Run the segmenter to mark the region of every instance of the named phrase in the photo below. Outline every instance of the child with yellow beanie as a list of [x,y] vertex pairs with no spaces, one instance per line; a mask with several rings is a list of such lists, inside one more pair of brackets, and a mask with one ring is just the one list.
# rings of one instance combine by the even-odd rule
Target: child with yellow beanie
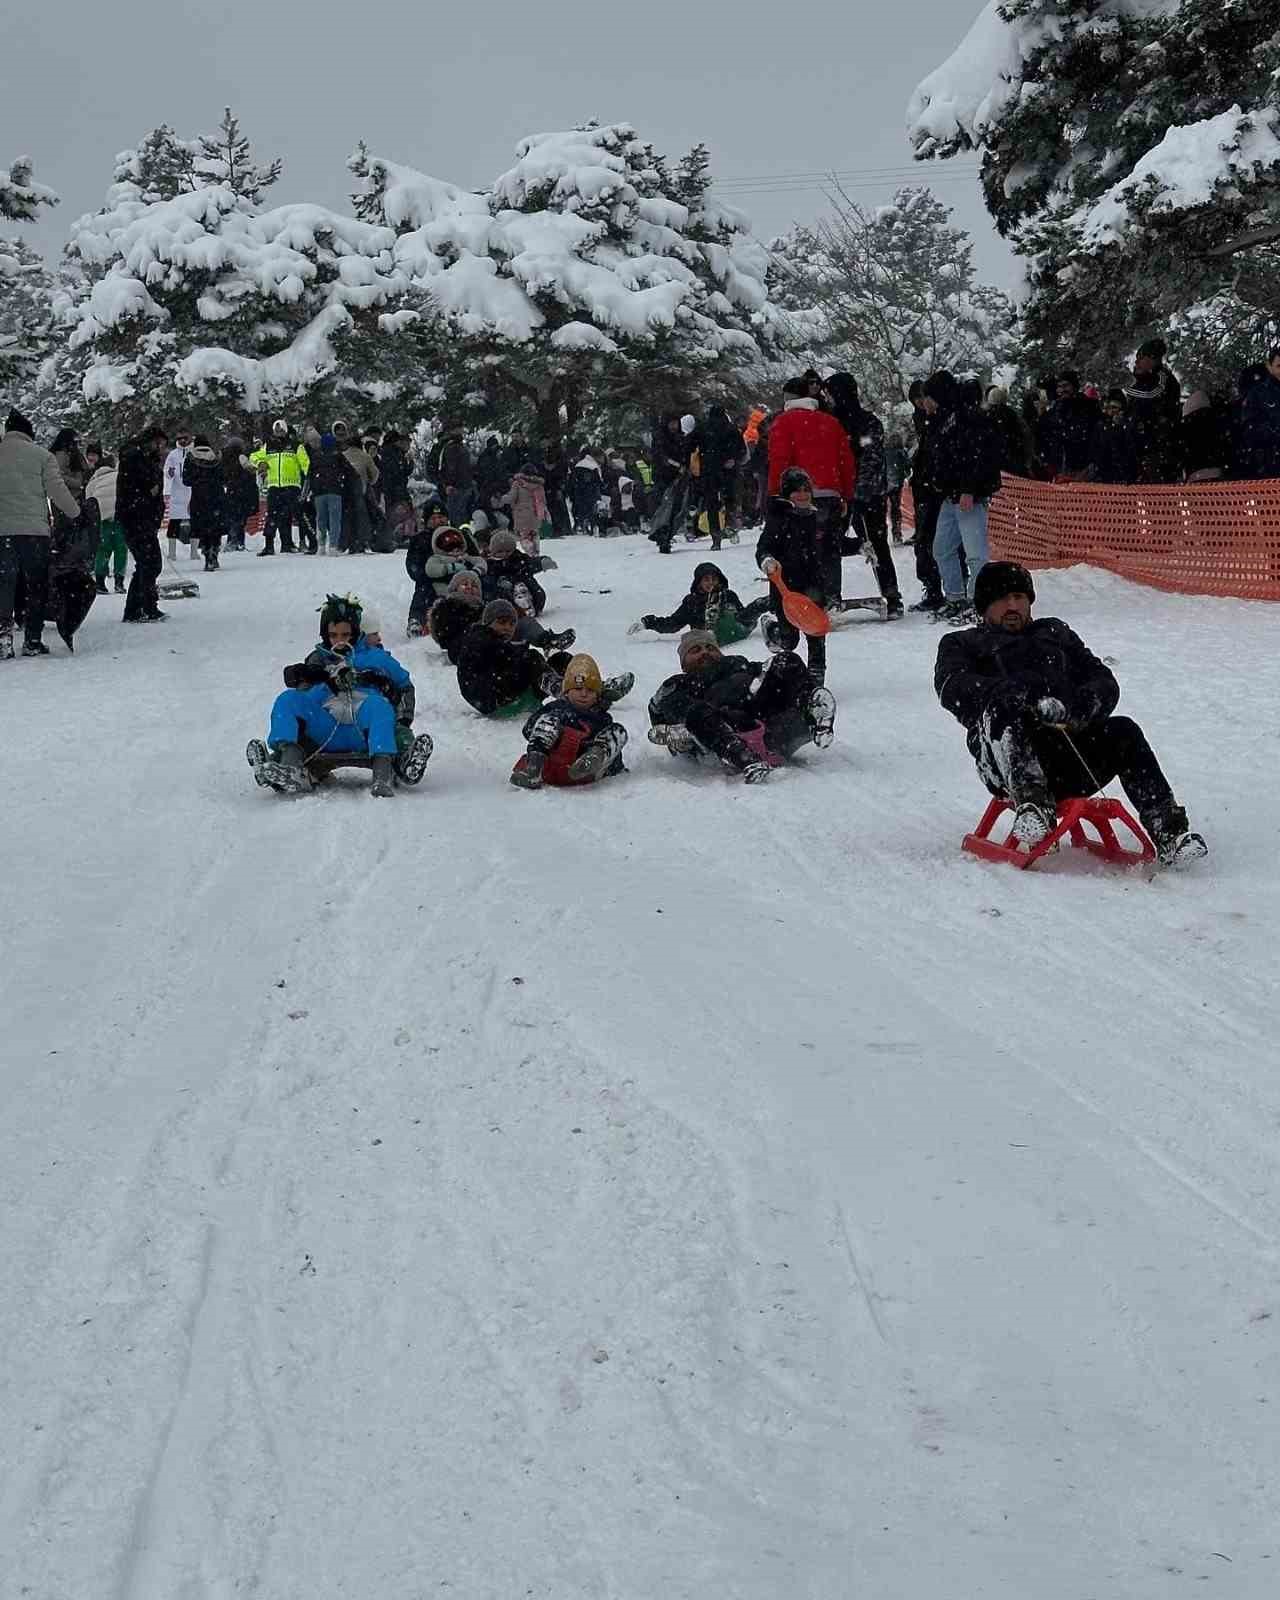
[[596,661],[587,654],[574,655],[565,670],[560,694],[530,716],[522,729],[529,746],[512,771],[510,782],[517,787],[534,790],[543,786],[581,786],[624,771],[621,756],[627,737],[626,730],[609,716],[609,706],[631,688],[635,679],[628,672],[605,682]]

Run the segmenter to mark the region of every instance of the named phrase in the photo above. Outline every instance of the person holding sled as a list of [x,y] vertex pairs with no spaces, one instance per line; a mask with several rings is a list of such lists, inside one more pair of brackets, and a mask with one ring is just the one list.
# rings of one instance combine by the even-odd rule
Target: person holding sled
[[785,407],[782,414],[774,419],[769,432],[769,493],[773,498],[787,494],[781,486],[784,473],[799,467],[810,479],[810,502],[816,518],[815,541],[820,562],[818,586],[825,596],[823,604],[831,604],[841,599],[844,514],[855,493],[858,470],[848,434],[836,417],[820,410],[814,387],[816,375],[806,374],[784,385]]
[[663,683],[650,701],[650,742],[666,745],[671,753],[696,757],[701,751],[716,756],[751,785],[765,780],[774,767],[782,764],[807,742],[826,749],[833,741],[836,703],[832,694],[819,684],[796,653],[778,653],[766,665],[740,656],[724,656],[711,632],[696,630],[685,634],[678,644],[680,672]]
[[770,610],[770,596],[765,595],[745,605],[730,587],[725,573],[715,563],[703,562],[695,567],[689,592],[669,616],[646,614],[628,628],[629,636],[647,630],[665,634],[677,633],[685,629],[703,629],[712,632],[721,646],[739,642],[753,631],[759,618]]
[[188,531],[193,544],[198,542],[204,558],[204,572],[219,571],[219,555],[228,524],[225,476],[221,459],[205,434],[196,434],[183,459],[180,476],[188,494]]
[[329,595],[320,613],[320,643],[304,662],[285,668],[286,689],[273,702],[267,743],[251,739],[245,753],[258,784],[289,795],[305,792],[315,783],[307,762],[319,754],[348,754],[371,757],[374,797],[391,797],[396,779],[409,786],[420,782],[434,745],[429,735],[412,735],[415,695],[410,674],[390,653],[372,644],[363,631],[363,607],[354,596]]
[[1013,835],[1030,849],[1056,827],[1058,801],[1090,796],[1118,777],[1165,865],[1182,865],[1208,853],[1202,836],[1189,831],[1189,823],[1140,727],[1128,718],[1113,715],[1121,691],[1113,674],[1060,618],[1032,618],[1035,591],[1030,572],[1014,562],[989,562],[978,571],[973,590],[979,625],[943,636],[938,649],[934,682],[939,701],[967,729],[967,743],[986,788],[1015,806]]
[[511,773],[511,784],[531,791],[546,785],[569,787],[591,784],[624,771],[621,754],[627,739],[626,730],[609,716],[609,706],[617,695],[607,691],[599,667],[590,655],[574,656],[566,666],[559,695],[530,716],[522,729],[528,748]]
[[[782,475],[779,494],[770,497],[763,530],[757,545],[756,561],[767,579],[779,571],[787,587],[802,593],[825,607],[832,599],[826,587],[832,564],[830,548],[841,537],[835,521],[824,522],[815,504],[813,484],[807,472],[793,466]],[[764,626],[765,642],[771,650],[795,651],[801,633],[784,615],[781,592],[771,583],[770,603],[774,616]],[[826,639],[811,634],[806,641],[809,669],[818,685],[825,681]]]

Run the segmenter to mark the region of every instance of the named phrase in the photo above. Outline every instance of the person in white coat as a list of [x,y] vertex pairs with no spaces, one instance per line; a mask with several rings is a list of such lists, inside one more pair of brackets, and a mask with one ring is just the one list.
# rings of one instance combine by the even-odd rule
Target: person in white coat
[[166,458],[164,466],[164,493],[168,500],[169,516],[167,532],[169,558],[175,558],[178,539],[189,542],[191,558],[196,559],[200,553],[198,541],[190,538],[190,487],[183,481],[183,466],[192,442],[191,430],[185,425],[178,430],[175,445]]

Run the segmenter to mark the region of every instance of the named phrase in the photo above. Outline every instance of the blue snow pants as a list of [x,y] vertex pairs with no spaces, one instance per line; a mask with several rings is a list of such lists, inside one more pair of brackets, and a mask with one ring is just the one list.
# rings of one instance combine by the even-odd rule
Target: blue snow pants
[[354,723],[339,722],[326,707],[334,692],[327,685],[317,685],[310,688],[285,690],[274,700],[267,742],[273,749],[284,743],[300,743],[303,738],[331,753],[360,753],[395,756],[397,752],[394,709],[386,698],[375,692],[364,691],[365,697],[356,710]]

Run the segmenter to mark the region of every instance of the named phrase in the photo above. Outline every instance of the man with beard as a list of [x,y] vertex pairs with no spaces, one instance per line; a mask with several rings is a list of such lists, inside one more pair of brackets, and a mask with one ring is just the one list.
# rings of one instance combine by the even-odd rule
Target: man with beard
[[943,636],[937,653],[934,688],[943,706],[966,727],[968,746],[987,789],[1015,806],[1013,835],[1030,849],[1056,827],[1058,801],[1092,795],[1118,777],[1165,865],[1182,866],[1208,853],[1203,837],[1194,833],[1140,727],[1129,718],[1113,716],[1120,692],[1113,673],[1060,618],[1032,618],[1035,590],[1029,571],[1014,562],[989,562],[978,573],[973,590],[979,625]]

